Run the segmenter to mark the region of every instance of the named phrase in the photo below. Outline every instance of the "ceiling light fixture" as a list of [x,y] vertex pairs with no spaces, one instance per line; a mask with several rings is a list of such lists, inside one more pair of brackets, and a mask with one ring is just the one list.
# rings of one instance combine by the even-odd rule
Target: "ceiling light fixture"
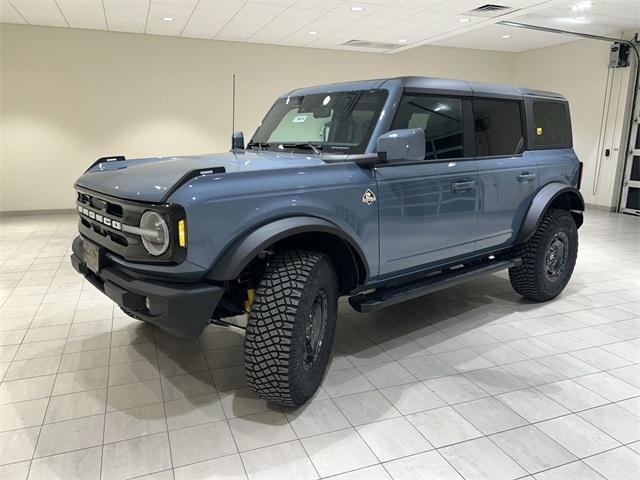
[[468,18],[459,18],[457,21],[460,23],[466,23],[470,22],[470,19]]
[[355,6],[351,7],[351,10],[355,12],[360,12],[364,11],[364,7],[362,6]]
[[501,38],[504,39],[508,39],[512,36],[508,34],[504,34],[506,35],[502,35]]
[[311,35],[317,35],[318,33],[318,31],[309,31],[308,34]]
[[175,20],[174,17],[170,17],[166,16],[167,17],[162,17],[162,21],[169,22],[173,22]]
[[575,17],[575,20],[580,21],[586,21],[587,19],[587,17],[585,16],[579,16]]
[[581,12],[590,9],[592,5],[592,1],[580,1],[570,7],[572,11],[577,12]]
[[402,39],[398,39],[398,43],[400,43],[405,44],[403,43],[408,43],[408,40],[403,38]]

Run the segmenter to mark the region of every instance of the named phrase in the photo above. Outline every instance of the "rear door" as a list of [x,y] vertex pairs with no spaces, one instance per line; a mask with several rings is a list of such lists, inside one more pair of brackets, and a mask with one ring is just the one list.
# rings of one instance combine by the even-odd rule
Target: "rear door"
[[453,257],[467,255],[474,250],[479,199],[476,161],[473,157],[473,136],[470,100],[453,97],[416,94],[404,94],[391,129],[424,128],[426,135],[426,156],[423,162],[394,162],[375,168],[378,187],[380,246],[380,275],[387,276],[417,270],[440,263]]
[[473,108],[476,154],[480,183],[480,204],[478,220],[476,251],[491,249],[510,244],[516,234],[523,217],[539,184],[538,169],[533,155],[524,153],[526,135],[523,103],[517,100],[488,98],[475,98],[473,102]]

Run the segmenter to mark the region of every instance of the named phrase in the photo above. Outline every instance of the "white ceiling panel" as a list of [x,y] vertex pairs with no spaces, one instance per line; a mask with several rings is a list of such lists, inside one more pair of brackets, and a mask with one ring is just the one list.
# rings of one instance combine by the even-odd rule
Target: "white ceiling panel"
[[484,2],[476,0],[447,0],[443,2],[439,2],[431,7],[431,11],[443,14],[454,15],[461,15],[467,13],[471,10],[487,3],[495,3],[506,6],[510,6],[508,1],[504,2],[500,1],[495,2],[489,1]]
[[351,32],[366,33],[374,31],[385,30],[389,29],[390,27],[388,19],[377,17],[367,17],[350,24],[344,28]]
[[287,5],[264,3],[246,3],[229,21],[216,36],[215,38],[219,40],[240,41],[244,41],[256,33],[263,27],[273,20],[287,8]]
[[286,37],[294,33],[303,26],[308,24],[318,18],[317,11],[298,7],[291,7],[284,11],[271,22],[256,32],[255,34],[248,38],[248,41],[262,43],[276,43]]
[[[0,0],[0,21],[6,23],[24,23],[75,28],[85,28],[233,41],[329,48],[345,48],[340,45],[348,40],[356,40],[398,43],[401,39],[407,41],[389,53],[431,44],[467,48],[475,48],[507,51],[521,51],[567,41],[573,37],[541,34],[495,24],[504,20],[614,37],[640,30],[640,0],[593,0],[588,8],[576,13],[571,7],[580,0],[291,0],[57,0]],[[485,16],[470,11],[488,3],[503,5],[511,9],[499,14]]]
[[389,20],[397,20],[407,18],[419,13],[424,10],[421,10],[412,8],[393,6],[386,6],[370,14],[367,18],[371,17],[382,18]]
[[69,27],[60,9],[54,0],[11,0],[12,5],[29,24],[62,27]]
[[161,35],[171,35],[178,36],[182,33],[194,10],[198,0],[152,0],[149,9],[146,25],[146,33]]
[[618,19],[602,15],[595,15],[589,12],[581,12],[577,14],[566,9],[551,8],[518,17],[517,21],[524,23],[549,27],[559,29],[591,34],[618,37],[624,30],[631,29],[636,29],[640,28],[640,16],[635,16],[630,15],[624,19]]
[[309,9],[316,10],[320,12],[327,12],[332,10],[340,6],[344,2],[341,0],[298,0],[295,4],[296,6]]
[[239,11],[243,4],[242,2],[225,0],[227,1],[218,1],[214,4],[210,1],[206,3],[200,2],[196,7],[190,19],[184,29],[182,35],[187,37],[208,38],[214,38],[222,29],[234,16]]
[[400,8],[409,8],[419,10],[423,10],[430,9],[439,4],[443,3],[444,0],[398,0],[389,3]]
[[66,20],[71,28],[98,29],[102,30],[106,29],[106,20],[103,5],[101,0],[57,0],[58,5],[63,13]]
[[296,3],[296,0],[248,0],[247,3],[253,3],[278,6],[284,7],[288,7],[291,6]]
[[104,7],[108,30],[113,31],[139,33],[144,33],[145,31],[150,2],[149,0],[104,0]]
[[0,0],[0,23],[5,23],[24,24],[27,22],[10,3],[6,0]]
[[[333,12],[347,15],[351,15],[354,19],[362,18],[363,15],[369,15],[373,14],[377,11],[384,7],[384,5],[376,4],[368,4],[366,5],[362,3],[354,1],[348,1],[343,3],[334,9]],[[352,10],[355,9],[362,8],[362,10]]]
[[[471,42],[478,49],[514,52],[519,52],[529,50],[535,48],[540,48],[564,42],[574,41],[573,37],[564,36],[536,31],[523,29],[516,29],[511,27],[499,25],[491,25],[480,29],[474,30],[458,36],[453,36],[441,41],[432,42],[432,44],[452,47],[467,48]],[[510,37],[502,38],[507,35]]]

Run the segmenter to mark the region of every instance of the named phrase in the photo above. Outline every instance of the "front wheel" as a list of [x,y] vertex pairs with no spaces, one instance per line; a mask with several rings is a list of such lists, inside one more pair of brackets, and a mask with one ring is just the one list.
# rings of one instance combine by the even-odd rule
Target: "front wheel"
[[288,406],[299,406],[306,402],[320,386],[326,370],[333,341],[337,316],[338,290],[335,270],[330,258],[321,253],[302,250],[289,250],[277,254],[271,259],[258,287],[247,325],[245,337],[245,372],[249,385],[261,398]]
[[519,247],[516,255],[521,257],[523,263],[508,270],[511,284],[515,291],[526,298],[537,301],[546,301],[554,298],[562,292],[570,279],[576,263],[578,247],[578,240],[577,227],[574,219],[569,211],[549,208],[533,236],[524,244]]

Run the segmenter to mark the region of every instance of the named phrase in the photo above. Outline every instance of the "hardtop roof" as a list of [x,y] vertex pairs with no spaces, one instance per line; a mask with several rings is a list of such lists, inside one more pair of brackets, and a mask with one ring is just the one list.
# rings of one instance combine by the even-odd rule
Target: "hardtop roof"
[[296,89],[287,93],[281,97],[307,95],[318,93],[357,90],[366,90],[382,88],[403,88],[408,91],[427,90],[437,94],[520,99],[524,96],[552,98],[566,101],[565,97],[554,92],[518,87],[508,85],[432,77],[412,76],[344,82]]

